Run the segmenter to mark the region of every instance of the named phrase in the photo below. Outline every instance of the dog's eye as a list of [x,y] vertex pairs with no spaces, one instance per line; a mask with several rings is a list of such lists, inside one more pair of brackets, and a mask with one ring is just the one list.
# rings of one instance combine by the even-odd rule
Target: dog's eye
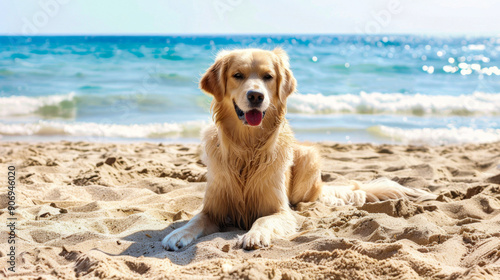
[[271,80],[273,77],[269,74],[265,74],[263,77],[264,80]]
[[243,74],[239,73],[236,73],[232,76],[236,79],[243,79],[244,78]]

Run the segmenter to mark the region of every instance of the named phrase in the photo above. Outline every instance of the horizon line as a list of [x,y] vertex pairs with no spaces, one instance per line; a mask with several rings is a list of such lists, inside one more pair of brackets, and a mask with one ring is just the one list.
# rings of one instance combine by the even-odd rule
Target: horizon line
[[440,37],[456,37],[460,36],[465,37],[500,37],[500,33],[488,33],[480,34],[476,33],[472,34],[468,33],[382,33],[376,34],[354,33],[167,33],[163,34],[159,33],[137,34],[131,33],[116,34],[112,33],[107,34],[103,33],[91,34],[92,33],[72,34],[63,34],[65,33],[57,34],[54,33],[26,35],[18,33],[11,34],[7,33],[0,33],[0,37],[82,37],[86,36],[101,37],[109,37],[113,36],[118,37],[120,36],[125,37],[165,37],[184,36],[205,37],[228,36],[307,36],[417,36]]

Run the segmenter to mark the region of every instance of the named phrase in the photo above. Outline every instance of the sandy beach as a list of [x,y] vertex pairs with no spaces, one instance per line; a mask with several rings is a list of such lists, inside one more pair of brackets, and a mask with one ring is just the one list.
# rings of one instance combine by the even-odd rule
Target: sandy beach
[[[7,271],[9,246],[3,240],[9,234],[3,225],[0,253],[0,278],[19,279],[62,279],[93,278],[136,279],[500,279],[500,143],[445,146],[412,146],[318,143],[323,159],[323,180],[329,184],[340,185],[350,180],[366,181],[383,176],[410,187],[427,190],[439,195],[436,201],[417,203],[401,200],[367,204],[361,207],[328,207],[318,202],[300,204],[295,207],[296,213],[304,218],[299,232],[284,239],[275,240],[270,248],[248,251],[237,248],[237,238],[243,231],[232,228],[202,238],[178,252],[167,252],[161,246],[161,239],[174,229],[182,225],[199,211],[204,194],[206,168],[199,159],[200,145],[136,143],[121,144],[78,142],[31,143],[4,143],[0,144],[0,177],[5,183],[9,165],[16,166],[16,194],[17,212],[15,273]],[[1,219],[4,225],[9,216],[6,184],[2,184],[0,199]]]

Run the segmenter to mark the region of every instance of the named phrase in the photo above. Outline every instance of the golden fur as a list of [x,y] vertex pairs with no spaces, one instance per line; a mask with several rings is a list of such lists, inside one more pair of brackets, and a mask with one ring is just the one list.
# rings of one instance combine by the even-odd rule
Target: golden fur
[[[298,144],[285,117],[287,97],[295,91],[296,81],[290,69],[288,55],[279,48],[272,51],[250,49],[221,52],[202,78],[199,84],[202,90],[214,96],[212,111],[215,124],[207,128],[203,133],[203,160],[208,167],[207,186],[202,211],[184,226],[174,231],[165,237],[162,244],[166,249],[176,250],[185,246],[198,237],[218,231],[221,227],[230,224],[249,230],[240,240],[241,247],[250,249],[269,245],[273,237],[286,235],[295,232],[297,223],[291,212],[290,206],[301,202],[314,201],[321,197],[322,187],[320,172],[320,157],[314,147]],[[427,198],[425,193],[403,187],[392,181],[377,180],[365,185],[354,182],[352,186],[338,187],[327,186],[320,200],[331,205],[341,205],[348,204],[361,205],[367,201],[404,197]],[[240,119],[235,111],[235,104],[244,111],[251,110],[246,101],[246,92],[256,90],[263,93],[264,101],[259,110],[266,112],[259,126],[250,126]],[[237,72],[244,78],[235,78]]]

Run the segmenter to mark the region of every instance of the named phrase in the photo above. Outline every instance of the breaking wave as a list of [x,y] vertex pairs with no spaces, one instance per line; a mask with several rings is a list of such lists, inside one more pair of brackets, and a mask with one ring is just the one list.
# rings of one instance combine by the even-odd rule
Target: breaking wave
[[478,92],[470,95],[461,95],[457,96],[441,95],[436,96],[419,94],[411,95],[396,93],[370,93],[362,92],[358,95],[354,94],[347,94],[326,96],[321,94],[296,94],[291,96],[288,102],[288,111],[293,113],[312,114],[338,114],[342,113],[359,114],[394,114],[424,116],[452,116],[491,115],[500,115],[500,94],[494,94]]
[[42,135],[46,136],[55,135],[72,136],[98,138],[157,138],[180,137],[199,137],[201,129],[210,123],[207,121],[190,121],[182,123],[163,123],[141,124],[126,125],[72,122],[46,121],[39,121],[34,123],[22,123],[6,124],[0,123],[0,135],[17,136],[23,136]]

